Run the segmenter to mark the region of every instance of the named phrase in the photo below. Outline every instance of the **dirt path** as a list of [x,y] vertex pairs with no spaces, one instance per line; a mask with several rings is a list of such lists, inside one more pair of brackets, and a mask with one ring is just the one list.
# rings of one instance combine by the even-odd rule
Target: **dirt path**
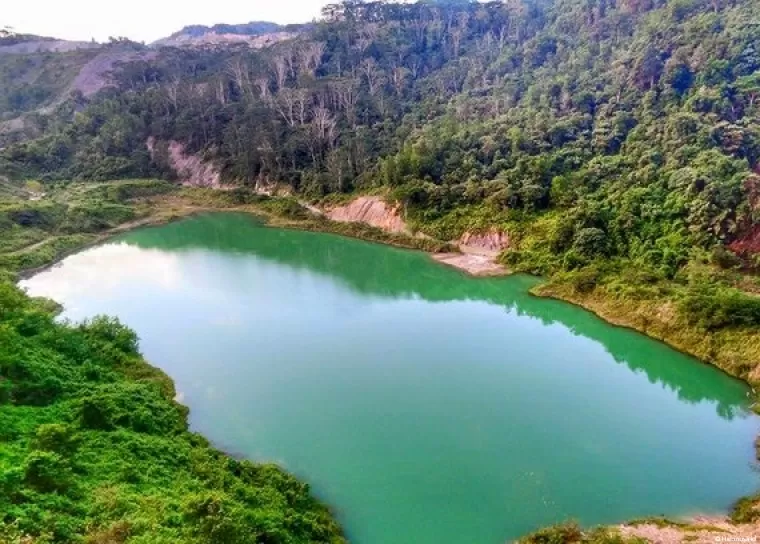
[[7,253],[4,255],[11,256],[16,256],[31,252],[37,249],[46,245],[57,238],[57,236],[52,236],[42,240]]

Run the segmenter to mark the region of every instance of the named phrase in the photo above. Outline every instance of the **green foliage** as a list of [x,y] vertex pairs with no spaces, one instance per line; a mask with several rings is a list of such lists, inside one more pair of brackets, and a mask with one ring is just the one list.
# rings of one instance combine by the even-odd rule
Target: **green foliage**
[[260,208],[278,216],[290,219],[306,219],[310,217],[310,212],[299,203],[296,199],[290,198],[279,198],[275,199],[271,199],[260,201]]
[[80,418],[82,428],[107,431],[123,428],[145,433],[165,435],[171,435],[186,430],[182,414],[173,407],[166,405],[161,391],[154,387],[137,384],[121,385],[108,384],[96,387],[92,393],[81,399]]
[[519,544],[644,544],[646,540],[633,537],[624,537],[616,530],[603,527],[594,528],[588,531],[582,531],[576,522],[567,522],[562,524],[555,525],[540,529],[518,540]]
[[569,522],[563,524],[555,525],[541,529],[524,537],[519,541],[523,544],[570,544],[582,541],[582,532],[577,524],[573,522]]
[[70,468],[66,460],[56,453],[47,451],[32,451],[26,458],[22,469],[24,476],[24,484],[42,493],[65,493],[72,483],[72,476]]
[[60,454],[66,456],[72,455],[76,449],[78,442],[74,429],[71,425],[55,423],[40,425],[37,429],[33,444],[36,449]]
[[[401,204],[415,228],[442,240],[455,239],[473,224],[506,227],[525,234],[507,258],[515,268],[545,273],[579,269],[601,259],[626,259],[673,279],[696,251],[724,248],[715,261],[733,267],[728,249],[751,233],[756,220],[752,177],[760,159],[759,26],[745,23],[760,9],[757,0],[724,3],[699,0],[622,1],[598,6],[572,0],[533,3],[529,10],[510,3],[422,3],[344,2],[329,7],[324,20],[304,29],[297,39],[259,50],[235,48],[163,48],[153,58],[119,64],[113,89],[65,103],[47,121],[38,138],[8,146],[0,155],[10,171],[35,176],[44,182],[54,179],[98,180],[153,175],[173,178],[168,142],[181,142],[187,152],[214,162],[225,181],[251,185],[274,180],[311,197],[386,187]],[[71,209],[64,230],[89,233],[128,214],[117,204],[160,187],[110,187],[107,206]],[[276,201],[274,214],[297,219],[305,213],[294,202]],[[56,210],[20,218],[45,229]],[[225,191],[228,205],[245,204],[249,196]],[[741,264],[754,266],[751,254]],[[154,153],[145,144],[152,137]]]
[[187,431],[187,410],[172,400],[174,391],[165,375],[145,363],[138,354],[136,335],[112,319],[99,318],[78,326],[57,323],[49,313],[11,284],[0,282],[0,379],[2,399],[0,412],[0,542],[97,543],[128,541],[207,544],[262,542],[315,543],[338,544],[345,541],[327,509],[310,496],[308,487],[273,466],[233,460],[210,447],[204,439]]
[[730,326],[736,326],[753,327],[760,326],[760,297],[746,294],[735,288],[725,287],[708,282],[699,281],[690,285],[680,302],[680,309],[691,323],[709,330]]
[[758,508],[758,501],[760,501],[760,496],[754,495],[755,496],[745,497],[737,501],[733,506],[730,517],[736,523],[752,523],[760,519],[760,508]]
[[577,292],[586,294],[589,293],[595,289],[600,280],[602,275],[600,271],[593,267],[587,267],[571,275],[573,288]]

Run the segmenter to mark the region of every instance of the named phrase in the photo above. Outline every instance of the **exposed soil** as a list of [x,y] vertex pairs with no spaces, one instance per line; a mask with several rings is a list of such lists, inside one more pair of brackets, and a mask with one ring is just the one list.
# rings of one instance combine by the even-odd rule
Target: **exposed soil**
[[508,270],[502,265],[495,261],[493,256],[475,254],[471,253],[437,253],[432,255],[433,259],[439,262],[462,270],[474,276],[496,276],[508,274]]
[[676,544],[684,542],[702,544],[721,542],[758,542],[760,538],[760,527],[757,523],[745,524],[734,524],[725,518],[699,517],[684,525],[674,525],[654,523],[635,524],[631,525],[627,524],[616,527],[624,537],[637,537],[656,544]]
[[371,196],[364,196],[357,198],[346,205],[337,207],[327,211],[327,217],[332,220],[340,222],[360,222],[393,233],[410,233],[400,214],[399,206],[390,206],[379,197]]
[[183,34],[176,36],[159,40],[154,44],[162,46],[191,47],[205,47],[232,44],[245,44],[254,49],[258,49],[270,46],[283,41],[295,38],[299,34],[292,32],[280,31],[253,36],[249,35],[228,33],[226,34],[219,34],[211,32],[205,34],[201,36],[194,36],[187,34]]
[[[460,253],[453,252],[433,254],[433,258],[439,262],[457,268],[475,276],[492,276],[508,274],[507,269],[496,261],[499,255],[509,244],[508,234],[495,229],[480,233],[466,232],[457,243]],[[326,216],[333,221],[344,222],[360,222],[393,233],[412,234],[402,217],[400,207],[396,205],[390,205],[377,196],[361,196],[345,205],[336,207],[326,211]],[[417,236],[424,237],[423,233]]]
[[67,93],[64,93],[64,97],[73,91],[79,91],[86,97],[91,96],[111,84],[111,80],[110,75],[119,63],[124,63],[142,59],[147,60],[155,56],[155,52],[140,52],[109,49],[98,54],[83,66],[73,81]]
[[493,228],[487,231],[478,233],[476,232],[465,232],[459,240],[460,250],[462,247],[491,252],[498,254],[510,246],[510,239],[508,234],[498,229]]
[[[198,155],[186,153],[185,147],[182,143],[175,141],[170,141],[168,144],[168,151],[167,158],[169,165],[174,171],[182,184],[195,187],[218,188],[222,188],[220,171],[211,163],[203,161]],[[151,154],[155,160],[158,142],[152,137],[147,140],[146,145]]]
[[169,144],[169,159],[179,178],[187,185],[199,187],[204,187],[219,188],[221,184],[219,171],[211,164],[207,162],[203,162],[201,158],[195,155],[185,153],[185,147],[180,143],[172,140]]
[[100,44],[83,41],[74,41],[47,39],[25,41],[11,45],[0,46],[0,54],[25,54],[41,52],[68,52],[83,49],[90,49],[100,47]]

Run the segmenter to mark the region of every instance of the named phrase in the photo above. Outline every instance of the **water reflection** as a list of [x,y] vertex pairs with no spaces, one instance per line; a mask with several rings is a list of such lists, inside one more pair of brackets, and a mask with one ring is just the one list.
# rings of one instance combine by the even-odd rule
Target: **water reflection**
[[[458,300],[484,301],[526,318],[536,319],[546,326],[561,325],[574,334],[601,344],[616,362],[627,365],[632,371],[645,373],[650,383],[659,383],[674,391],[680,400],[691,403],[711,401],[720,416],[726,419],[747,415],[747,403],[738,401],[736,395],[716,396],[712,381],[719,370],[679,353],[635,332],[611,326],[590,313],[566,303],[532,297],[527,290],[538,281],[528,277],[470,279],[459,272],[444,266],[421,266],[420,261],[429,258],[421,253],[388,248],[380,253],[370,244],[353,240],[338,244],[328,235],[263,228],[254,218],[245,214],[227,214],[225,221],[217,221],[214,214],[205,214],[156,229],[145,229],[128,234],[115,241],[145,249],[171,250],[154,253],[145,252],[139,257],[144,260],[140,267],[147,275],[153,275],[168,288],[183,281],[182,274],[171,258],[172,251],[214,250],[247,258],[253,256],[297,270],[306,270],[327,276],[364,295],[396,299],[417,298],[432,302],[448,302]],[[225,277],[226,287],[250,280],[241,264],[238,273]],[[107,246],[112,253],[125,250],[117,243]],[[111,271],[103,276],[117,282],[118,271]],[[81,270],[96,270],[85,261]],[[738,381],[734,387],[749,392]],[[250,231],[250,236],[240,236],[241,231]]]
[[502,543],[538,526],[573,518],[592,525],[648,515],[722,511],[737,497],[755,491],[758,477],[750,468],[758,420],[746,413],[746,386],[632,331],[612,327],[572,305],[531,297],[526,291],[536,280],[526,277],[475,280],[430,260],[427,255],[327,235],[262,228],[245,215],[214,214],[134,232],[66,259],[61,265],[24,282],[34,294],[49,296],[63,303],[67,317],[78,319],[104,312],[117,315],[138,332],[145,355],[173,378],[190,410],[191,426],[214,442],[251,459],[277,461],[308,481],[339,513],[353,541],[359,544]]

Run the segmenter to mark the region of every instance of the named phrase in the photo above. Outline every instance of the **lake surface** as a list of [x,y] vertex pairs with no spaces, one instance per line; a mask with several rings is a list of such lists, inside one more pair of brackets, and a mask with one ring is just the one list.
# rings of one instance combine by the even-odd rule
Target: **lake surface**
[[325,234],[265,228],[245,214],[207,214],[164,226],[135,231],[80,253],[22,283],[34,295],[46,295],[64,304],[66,317],[77,320],[103,313],[115,315],[139,333],[144,355],[174,378],[183,403],[190,407],[191,426],[225,450],[254,459],[277,462],[311,484],[316,494],[331,505],[354,544],[499,544],[542,525],[574,518],[585,524],[609,523],[642,516],[725,512],[736,498],[760,488],[752,444],[760,424],[748,411],[748,388],[722,373],[636,333],[608,325],[587,312],[564,303],[531,297],[526,290],[537,281],[527,277],[474,279],[434,262],[427,255]]

